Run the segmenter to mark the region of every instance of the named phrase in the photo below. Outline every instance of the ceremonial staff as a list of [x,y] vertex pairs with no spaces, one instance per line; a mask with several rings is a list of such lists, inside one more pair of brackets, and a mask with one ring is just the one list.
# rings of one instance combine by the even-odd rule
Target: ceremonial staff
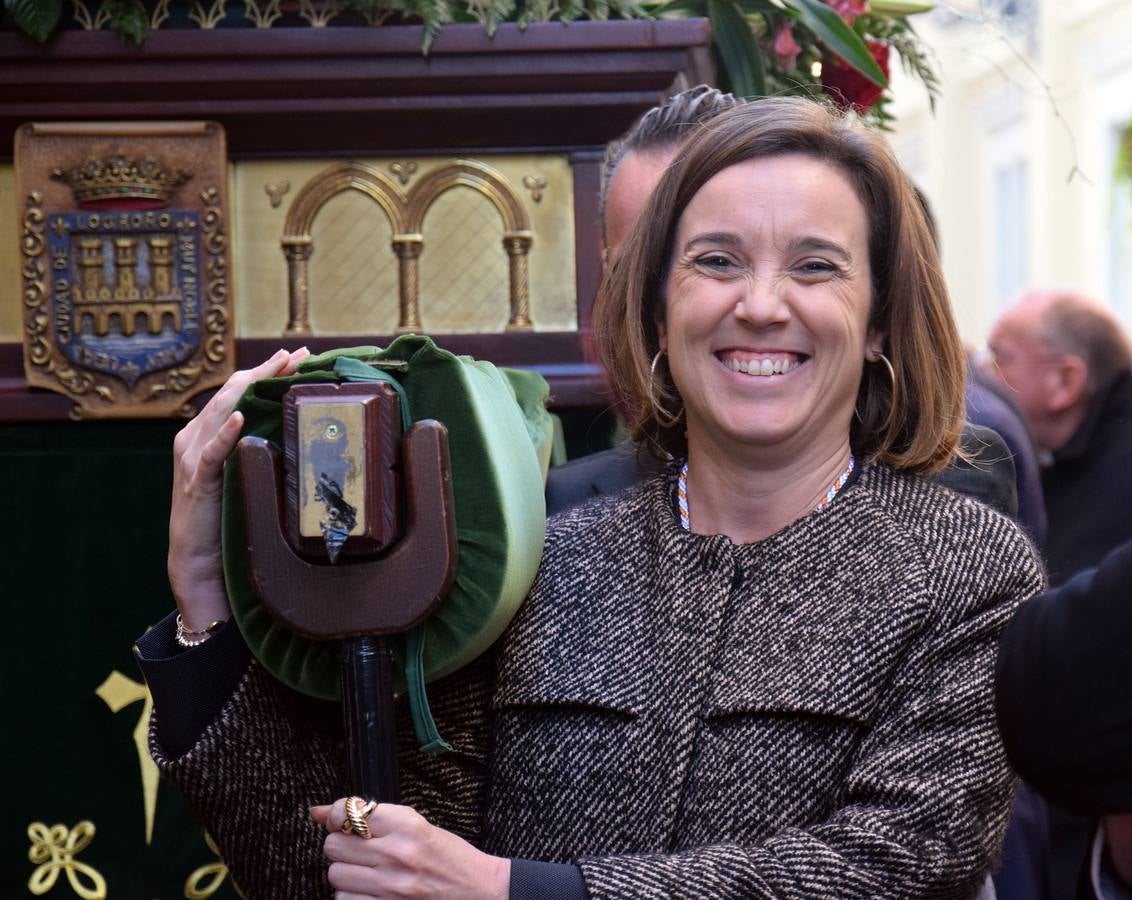
[[284,454],[259,437],[244,437],[237,447],[250,581],[264,608],[290,631],[314,641],[341,640],[340,684],[345,726],[349,790],[366,800],[398,802],[392,656],[387,639],[425,621],[442,599],[454,579],[457,561],[455,515],[445,426],[434,420],[422,420],[403,431],[399,397],[385,382],[293,385],[284,398]]

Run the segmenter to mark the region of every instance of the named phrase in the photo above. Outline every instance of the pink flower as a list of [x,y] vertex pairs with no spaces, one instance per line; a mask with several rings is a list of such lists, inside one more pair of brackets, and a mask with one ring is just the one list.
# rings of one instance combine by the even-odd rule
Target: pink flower
[[868,11],[868,5],[867,0],[826,0],[827,4],[833,8],[843,19],[848,25],[852,25],[855,19]]
[[795,40],[789,23],[783,21],[779,27],[773,43],[773,49],[778,65],[789,72],[795,68],[796,60],[802,48]]

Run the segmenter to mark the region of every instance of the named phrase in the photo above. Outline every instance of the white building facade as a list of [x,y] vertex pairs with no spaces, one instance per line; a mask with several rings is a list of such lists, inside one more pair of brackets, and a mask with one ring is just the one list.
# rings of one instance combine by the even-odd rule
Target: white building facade
[[1121,135],[1132,120],[1132,0],[943,0],[934,12],[914,20],[919,33],[936,53],[942,91],[933,116],[923,87],[900,72],[893,73],[897,126],[891,142],[904,165],[931,202],[939,226],[944,267],[964,340],[980,345],[999,312],[1030,287],[1071,287],[1109,303],[1132,332],[1132,176],[1118,177],[1116,164]]

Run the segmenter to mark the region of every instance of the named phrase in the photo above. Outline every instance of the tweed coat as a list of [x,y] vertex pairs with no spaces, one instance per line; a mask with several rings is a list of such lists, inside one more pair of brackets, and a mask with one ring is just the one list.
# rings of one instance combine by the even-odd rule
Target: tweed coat
[[[552,519],[537,582],[516,619],[490,655],[430,688],[434,714],[456,752],[428,760],[414,751],[406,715],[400,721],[403,802],[492,854],[579,864],[590,897],[974,897],[998,853],[1015,785],[994,724],[992,680],[996,640],[1016,605],[1042,588],[1041,567],[1028,540],[1010,520],[945,489],[874,464],[825,511],[812,513],[760,543],[745,545],[683,531],[673,510],[671,470],[625,494],[595,501]],[[150,733],[155,760],[187,793],[214,835],[237,883],[252,897],[328,897],[318,829],[309,824],[306,806],[342,795],[337,716],[293,696],[253,664],[222,712],[188,753],[171,760]]]

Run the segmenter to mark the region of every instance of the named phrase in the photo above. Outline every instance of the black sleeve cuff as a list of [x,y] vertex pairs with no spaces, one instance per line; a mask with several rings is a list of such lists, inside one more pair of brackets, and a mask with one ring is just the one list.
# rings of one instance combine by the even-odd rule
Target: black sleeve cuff
[[250,661],[250,654],[236,625],[230,620],[214,632],[212,637],[197,647],[183,648],[175,642],[175,614],[171,613],[137,640],[134,647],[135,656],[152,695],[156,712],[157,738],[170,757],[179,757],[194,746],[207,726],[213,721],[237,687]]
[[512,859],[509,892],[509,900],[586,900],[587,894],[580,868],[572,864],[562,864],[520,859]]

